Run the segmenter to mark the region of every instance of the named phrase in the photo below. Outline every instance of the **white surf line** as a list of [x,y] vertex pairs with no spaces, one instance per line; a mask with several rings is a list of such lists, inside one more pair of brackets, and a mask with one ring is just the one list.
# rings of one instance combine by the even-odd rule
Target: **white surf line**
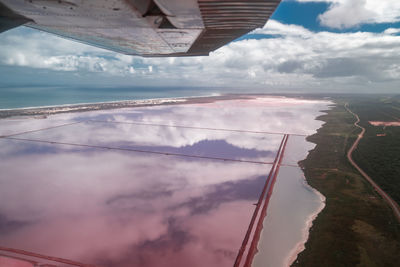
[[90,106],[106,104],[126,104],[124,103],[133,104],[141,104],[154,101],[158,101],[162,103],[171,102],[185,102],[186,99],[191,99],[199,97],[207,97],[220,96],[218,95],[207,95],[205,96],[196,96],[182,97],[160,98],[137,99],[132,99],[107,101],[99,102],[84,102],[65,104],[48,105],[42,106],[36,106],[24,107],[12,108],[0,109],[0,111],[15,111],[22,110],[41,109],[45,109],[66,108],[75,108],[81,106]]

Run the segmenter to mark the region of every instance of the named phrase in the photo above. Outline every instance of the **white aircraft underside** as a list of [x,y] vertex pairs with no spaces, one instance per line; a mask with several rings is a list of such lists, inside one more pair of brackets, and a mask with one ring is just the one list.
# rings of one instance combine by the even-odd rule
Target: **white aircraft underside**
[[254,29],[264,25],[280,3],[281,0],[119,0],[0,0],[0,32],[22,25],[37,29],[95,46],[126,54],[146,56],[182,56],[207,55],[212,51]]

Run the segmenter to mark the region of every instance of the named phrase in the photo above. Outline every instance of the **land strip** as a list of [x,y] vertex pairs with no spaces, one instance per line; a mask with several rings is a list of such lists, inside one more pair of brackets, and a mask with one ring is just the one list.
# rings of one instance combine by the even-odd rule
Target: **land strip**
[[352,157],[352,153],[357,147],[360,141],[363,137],[365,132],[365,128],[357,124],[360,122],[359,116],[353,112],[348,108],[348,104],[346,102],[345,106],[346,110],[354,116],[355,116],[356,120],[354,123],[354,125],[362,130],[353,144],[347,154],[347,157],[350,162],[360,173],[374,188],[386,202],[390,205],[393,210],[393,211],[399,222],[400,222],[400,208],[398,204],[384,191],[374,182],[372,178],[361,169],[354,161]]
[[[304,170],[308,183],[322,193],[326,198],[326,207],[318,216],[313,224],[308,241],[305,245],[306,249],[299,256],[292,266],[397,266],[400,249],[400,226],[390,207],[373,188],[350,163],[347,158],[347,153],[357,138],[360,130],[354,126],[354,117],[345,109],[344,105],[350,99],[337,97],[334,101],[338,104],[318,118],[326,123],[315,134],[306,138],[317,145],[300,164]],[[358,101],[358,98],[352,98],[351,101]]]
[[352,156],[357,165],[367,174],[395,201],[400,205],[400,126],[377,126],[371,125],[370,121],[379,121],[385,123],[395,122],[393,120],[400,117],[400,96],[382,97],[374,96],[360,98],[359,100],[350,99],[349,104],[351,110],[357,114],[360,120],[359,125],[365,128],[365,132]]
[[193,97],[172,98],[158,99],[134,100],[118,101],[112,102],[94,103],[76,104],[40,107],[8,109],[0,109],[0,118],[4,118],[24,116],[47,116],[62,113],[79,112],[114,109],[137,107],[142,107],[164,105],[192,104],[201,103],[211,103],[220,100],[243,99],[250,99],[255,97],[258,95],[234,95],[226,94],[228,95],[215,96]]
[[[29,263],[30,259],[26,260],[25,258],[20,258],[24,256],[32,257],[35,259],[41,259],[49,261],[52,263],[56,262],[57,263],[67,264],[68,266],[85,267],[96,267],[95,265],[82,263],[75,261],[70,260],[52,256],[45,255],[28,251],[17,249],[4,247],[0,247],[0,251],[5,252],[12,253],[12,255],[4,255],[2,256],[9,257],[13,257],[13,255],[18,255],[21,260],[28,261]],[[55,266],[46,264],[44,265],[41,264],[36,266]]]
[[[274,161],[258,201],[242,244],[241,248],[240,248],[233,267],[245,266],[243,267],[251,267],[254,257],[257,252],[257,248],[259,241],[263,225],[264,220],[267,214],[267,209],[272,193],[273,187],[275,183],[282,161],[287,142],[289,135],[285,134],[282,140]],[[249,240],[250,242],[249,246],[248,244]],[[246,253],[248,255],[244,257]]]

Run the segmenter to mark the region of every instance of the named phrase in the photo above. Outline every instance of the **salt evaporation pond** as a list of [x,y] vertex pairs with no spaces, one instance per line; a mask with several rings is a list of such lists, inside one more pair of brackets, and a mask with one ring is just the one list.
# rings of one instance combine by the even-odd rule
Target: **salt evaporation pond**
[[[322,124],[315,119],[331,102],[278,97],[250,97],[209,103],[157,106],[53,115],[46,119],[22,118],[0,120],[0,236],[0,248],[12,248],[102,266],[233,266],[254,210],[254,205],[260,194],[284,133],[306,135],[314,133]],[[303,136],[290,135],[283,163],[278,176],[269,205],[259,246],[253,266],[285,266],[293,259],[307,238],[309,223],[323,206],[323,198],[306,184],[301,170],[296,167],[297,161],[303,159],[312,145],[306,142]],[[81,266],[59,262],[57,266]],[[41,259],[42,263],[54,263]],[[11,253],[3,250],[1,254]]]
[[289,166],[281,166],[279,172],[268,207],[267,214],[263,224],[263,230],[258,248],[259,252],[254,259],[252,267],[261,267],[290,266],[295,260],[297,256],[304,248],[312,222],[324,206],[325,197],[307,184],[302,171],[299,167],[295,167],[298,162],[306,157],[307,151],[311,150],[314,146],[306,141],[305,137],[297,136],[290,136],[284,158],[283,163]]

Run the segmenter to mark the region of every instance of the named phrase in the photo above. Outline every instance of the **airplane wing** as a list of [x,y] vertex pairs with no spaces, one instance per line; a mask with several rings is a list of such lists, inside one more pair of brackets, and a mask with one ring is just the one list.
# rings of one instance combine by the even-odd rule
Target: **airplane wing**
[[0,32],[22,25],[51,33],[84,43],[129,55],[154,56],[186,56],[207,55],[212,51],[249,32],[264,25],[282,0],[0,0]]

